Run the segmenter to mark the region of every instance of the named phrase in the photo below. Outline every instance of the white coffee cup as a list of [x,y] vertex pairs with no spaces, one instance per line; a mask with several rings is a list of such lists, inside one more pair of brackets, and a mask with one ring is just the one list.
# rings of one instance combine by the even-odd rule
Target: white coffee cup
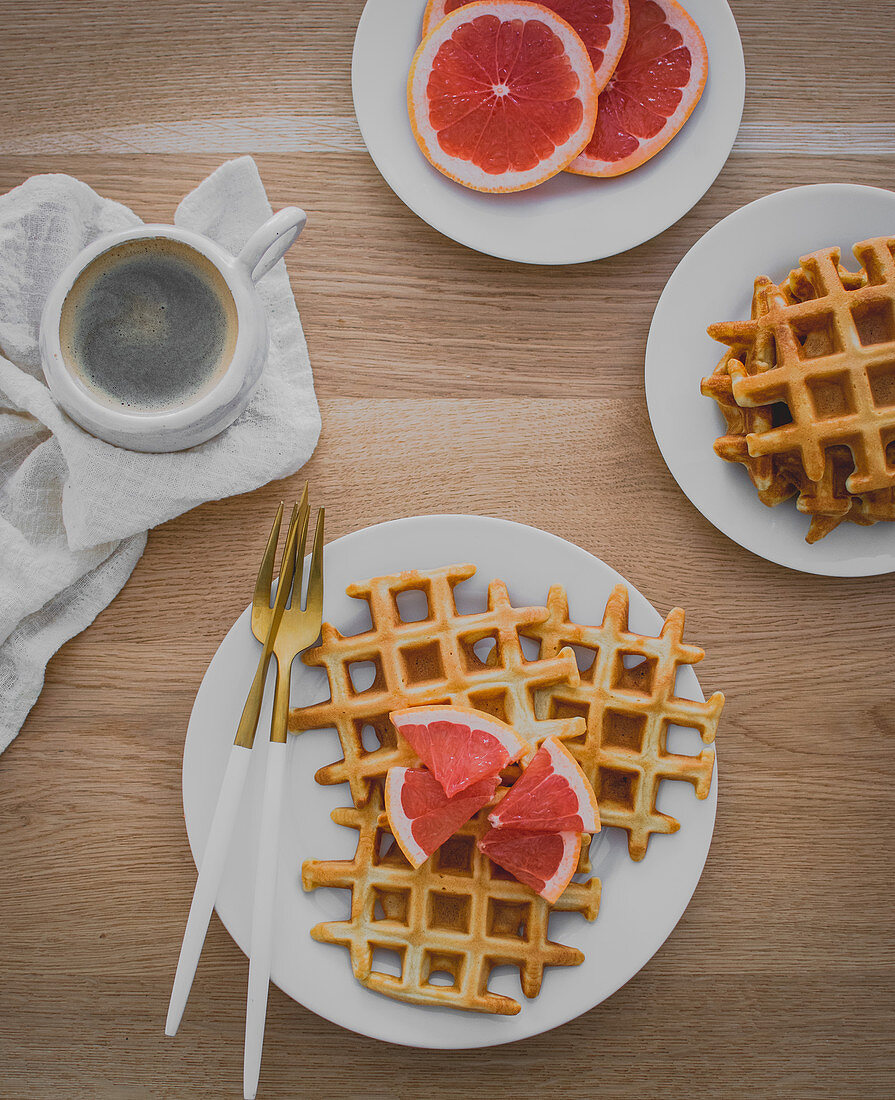
[[[155,452],[181,450],[207,441],[228,426],[243,412],[262,373],[268,353],[269,337],[264,306],[254,286],[290,248],[305,226],[306,214],[297,207],[283,208],[254,233],[236,257],[205,236],[172,226],[151,224],[103,236],[86,247],[63,272],[47,298],[40,326],[40,351],[44,375],[56,402],[84,429],[107,442],[133,450]],[[206,258],[217,271],[232,296],[237,322],[231,358],[213,385],[194,400],[165,410],[141,410],[103,402],[65,357],[60,332],[64,304],[77,279],[92,262],[111,249],[128,242],[150,241],[161,238],[179,242]]]

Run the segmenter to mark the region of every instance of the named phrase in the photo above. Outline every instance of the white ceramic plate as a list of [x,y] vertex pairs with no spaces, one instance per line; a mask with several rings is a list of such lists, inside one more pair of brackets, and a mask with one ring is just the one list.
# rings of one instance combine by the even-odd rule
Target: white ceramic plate
[[[275,918],[272,980],[290,996],[323,1017],[359,1033],[396,1043],[431,1048],[481,1047],[521,1039],[560,1025],[601,1002],[645,965],[673,929],[693,894],[708,852],[718,798],[715,778],[708,799],[698,802],[689,783],[662,783],[657,805],[682,823],[678,834],[653,836],[643,862],[629,860],[624,832],[606,827],[592,846],[594,869],[604,886],[600,914],[592,925],[573,913],[551,916],[551,937],[582,950],[586,960],[578,967],[548,969],[539,997],[528,1002],[521,992],[517,971],[494,972],[491,988],[520,1000],[523,1009],[515,1018],[409,1005],[365,989],[353,977],[346,949],[313,941],[308,932],[318,921],[348,917],[348,893],[334,890],[301,891],[300,868],[304,858],[351,858],[357,834],[330,821],[331,809],[350,802],[346,787],[315,784],[315,769],[340,757],[336,731],[323,729],[291,739],[279,855],[278,904]],[[478,575],[456,589],[461,612],[482,608],[489,579],[504,578],[515,604],[543,602],[551,582],[566,585],[573,615],[583,622],[601,622],[605,601],[619,574],[583,549],[536,529],[501,520],[470,516],[427,516],[385,523],[342,538],[326,546],[324,616],[349,634],[370,627],[364,605],[343,593],[348,582],[399,571],[473,561]],[[206,672],[190,718],[183,763],[184,812],[193,856],[198,861],[203,852],[232,737],[256,664],[260,647],[251,634],[248,608],[226,636]],[[266,739],[259,737],[216,910],[242,951],[248,949]],[[301,704],[327,696],[320,686],[321,672],[295,662],[292,703]],[[662,618],[630,584],[632,630],[656,634]],[[670,729],[671,751],[693,752],[702,746],[695,730]],[[691,667],[678,674],[678,692],[686,698],[704,699]],[[269,702],[258,729],[269,728]]]
[[384,179],[406,205],[437,231],[466,246],[504,259],[535,264],[571,264],[599,259],[624,251],[658,235],[688,212],[709,188],[726,161],[738,131],[745,95],[745,75],[742,48],[735,21],[725,0],[687,0],[686,8],[702,30],[710,57],[706,90],[687,123],[663,151],[637,170],[615,179],[597,180],[562,173],[531,190],[505,195],[477,193],[449,180],[429,164],[415,142],[408,117],[406,87],[410,63],[419,44],[425,0],[368,0],[358,26],[352,62],[352,85],[356,115],[365,144]]
[[845,265],[858,268],[850,247],[859,241],[895,231],[895,193],[883,189],[849,184],[819,184],[772,193],[737,210],[710,229],[685,255],[668,281],[654,312],[646,352],[646,395],[653,432],[670,471],[696,508],[720,530],[750,551],[773,562],[805,572],[835,576],[863,576],[895,571],[895,526],[884,522],[868,528],[845,522],[812,546],[804,541],[810,520],[788,501],[772,509],[761,503],[744,467],[717,458],[712,443],[726,428],[716,402],[700,394],[700,380],[715,369],[724,347],[708,337],[705,327],[716,321],[750,316],[753,277],[763,273],[780,282],[806,253],[831,245],[840,244]]

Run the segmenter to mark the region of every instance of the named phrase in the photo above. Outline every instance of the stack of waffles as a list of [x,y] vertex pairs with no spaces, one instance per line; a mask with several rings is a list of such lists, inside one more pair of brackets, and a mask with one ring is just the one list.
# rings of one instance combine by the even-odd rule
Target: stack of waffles
[[861,269],[852,273],[841,266],[839,248],[827,248],[802,258],[799,266],[779,286],[763,275],[755,280],[750,320],[712,324],[707,333],[729,348],[713,374],[702,381],[702,393],[718,402],[729,430],[713,446],[719,457],[744,465],[763,502],[772,507],[796,495],[798,509],[812,517],[806,540],[815,543],[845,520],[864,525],[895,518],[895,236],[864,241],[853,248]]
[[[682,643],[683,611],[673,610],[656,639],[629,632],[627,592],[621,584],[612,592],[601,626],[581,626],[571,621],[564,589],[551,588],[546,607],[514,607],[501,580],[489,583],[486,609],[468,615],[457,612],[455,588],[476,572],[469,564],[376,578],[347,588],[348,594],[369,604],[372,628],[348,638],[324,623],[320,645],[305,655],[306,664],[327,670],[330,700],[290,712],[291,730],[336,729],[342,757],[316,773],[320,784],[348,783],[353,805],[333,811],[333,821],[357,832],[357,847],[352,860],[307,860],[301,872],[304,888],[341,887],[352,893],[348,919],[320,924],[311,931],[315,939],[348,947],[354,976],[367,987],[408,1002],[511,1015],[521,1010],[515,999],[488,990],[492,968],[507,964],[519,969],[524,995],[537,996],[546,966],[580,965],[582,952],[550,940],[547,927],[552,909],[575,912],[592,921],[597,917],[601,888],[583,851],[578,875],[553,906],[491,863],[475,846],[488,827],[486,807],[416,871],[393,841],[384,811],[383,784],[389,767],[420,763],[389,722],[389,711],[417,705],[449,704],[475,707],[509,723],[534,749],[549,735],[560,737],[579,760],[598,795],[602,821],[627,831],[631,858],[643,859],[651,834],[675,832],[679,824],[655,808],[660,779],[689,781],[702,799],[709,793],[715,753],[708,747],[695,756],[676,756],[665,749],[669,722],[696,728],[705,744],[712,743],[724,698],[719,693],[703,704],[674,695],[676,669],[702,659],[702,650]],[[428,610],[424,618],[408,622],[401,617],[398,598],[409,592],[423,593]],[[353,687],[351,665],[372,662],[376,677],[365,691]],[[391,951],[401,960],[399,975],[373,969],[376,949]],[[594,657],[581,672],[572,645]],[[537,644],[537,655],[525,656],[523,638]],[[373,730],[378,745],[365,748],[365,731]]]

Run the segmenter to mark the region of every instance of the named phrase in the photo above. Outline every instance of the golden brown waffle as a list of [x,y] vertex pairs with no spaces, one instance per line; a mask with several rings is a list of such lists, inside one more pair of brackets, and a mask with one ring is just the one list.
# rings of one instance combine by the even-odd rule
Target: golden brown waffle
[[[813,543],[834,529],[845,519],[865,526],[880,521],[895,521],[895,487],[859,495],[848,493],[846,480],[853,467],[851,453],[845,447],[833,447],[827,450],[827,461],[822,478],[817,482],[809,481],[796,454],[750,456],[746,443],[746,435],[772,423],[776,413],[774,405],[740,409],[733,400],[731,381],[727,370],[731,352],[721,361],[713,374],[702,380],[701,391],[716,400],[727,422],[728,432],[715,441],[714,451],[725,460],[742,464],[748,472],[762,502],[772,508],[797,495],[797,508],[812,518],[805,541]],[[895,466],[895,443],[888,446],[888,461]]]
[[630,856],[637,861],[644,857],[651,834],[677,832],[680,823],[655,808],[660,780],[680,780],[692,782],[698,798],[708,797],[714,764],[714,750],[704,748],[697,757],[668,753],[665,742],[669,723],[695,728],[705,744],[712,743],[725,697],[717,692],[705,703],[675,696],[675,677],[680,665],[693,665],[704,657],[703,649],[682,643],[684,611],[676,608],[670,612],[657,639],[628,631],[628,590],[621,583],[611,591],[601,626],[583,626],[570,621],[566,592],[559,586],[551,587],[547,601],[549,619],[524,630],[541,643],[541,659],[548,659],[563,647],[573,645],[593,652],[594,660],[577,685],[557,686],[538,694],[538,713],[554,719],[578,716],[586,721],[585,733],[565,743],[578,760],[596,792],[603,825],[619,827],[627,831]]
[[[716,400],[725,418],[728,432],[716,440],[714,450],[724,459],[742,464],[755,484],[760,500],[773,507],[797,494],[797,508],[812,517],[806,539],[813,543],[847,520],[863,525],[895,520],[895,486],[858,494],[849,491],[846,484],[855,467],[850,449],[840,444],[825,448],[825,463],[821,477],[811,481],[804,468],[798,451],[751,454],[749,440],[787,426],[789,411],[784,402],[740,406],[735,399],[731,368],[750,376],[767,373],[769,357],[776,355],[776,344],[765,335],[751,343],[731,345],[712,375],[702,380],[701,391]],[[805,302],[817,302],[817,279],[811,265],[794,270],[778,287],[764,275],[755,280],[751,318],[766,325],[775,303],[781,310]],[[856,309],[854,325],[863,346],[884,347],[895,335],[885,318],[892,317],[891,307],[876,309],[865,304]],[[837,264],[834,278],[839,280],[844,295],[867,287],[875,269],[871,262],[865,270],[853,273],[838,265],[838,251],[825,250]],[[831,348],[830,329],[821,326],[806,332],[802,354],[810,361],[824,362]],[[877,396],[895,406],[895,366],[890,383],[885,382],[885,372],[869,372],[875,383]],[[895,443],[887,444],[886,463],[895,471]],[[860,249],[880,242],[866,242]]]
[[728,365],[734,402],[741,408],[785,404],[791,419],[748,434],[745,440],[751,457],[797,454],[808,480],[818,483],[824,475],[829,447],[842,446],[850,450],[854,467],[845,480],[849,493],[858,494],[895,487],[895,470],[885,451],[895,435],[895,237],[883,237],[856,244],[853,251],[863,270],[859,286],[854,277],[842,280],[839,248],[822,249],[801,259],[799,269],[791,274],[784,290],[769,284],[755,290],[763,305],[749,321],[722,322],[709,326],[709,335],[727,345],[733,354]]
[[[845,520],[868,526],[880,521],[895,521],[895,487],[859,494],[851,494],[847,488],[848,476],[854,468],[850,451],[843,447],[831,447],[827,453],[827,465],[819,482],[811,482],[801,470],[796,475],[799,491],[797,508],[812,517],[806,540],[813,543],[828,533]],[[895,467],[895,442],[887,447],[887,460]]]
[[[358,830],[358,842],[354,858],[344,861],[307,860],[302,867],[302,883],[306,891],[325,886],[351,890],[350,919],[317,924],[310,933],[316,940],[348,947],[354,975],[365,987],[404,1001],[507,1015],[519,1013],[518,1001],[487,990],[492,968],[504,965],[518,966],[524,994],[531,999],[539,993],[545,967],[579,965],[584,957],[580,951],[549,940],[548,923],[552,909],[579,912],[589,920],[596,919],[600,898],[600,880],[571,883],[553,906],[491,863],[476,847],[476,841],[489,827],[486,807],[419,868],[414,871],[392,839],[384,812],[381,784],[373,782],[365,807],[336,809],[332,816],[336,823]],[[375,969],[374,953],[378,948],[393,952],[400,958],[401,971],[399,977]],[[429,980],[435,974],[451,976],[450,986]]]
[[[721,457],[728,461],[740,463],[745,467],[763,502],[769,506],[775,506],[797,494],[798,462],[790,455],[750,455],[746,437],[770,431],[780,419],[780,410],[771,405],[740,408],[734,399],[729,369],[731,362],[736,360],[735,352],[728,350],[712,374],[701,381],[701,392],[718,402],[729,431],[715,441],[714,450]],[[765,289],[774,285],[769,278],[762,276],[755,280],[751,316],[755,320],[767,311]],[[753,359],[751,350],[746,353],[745,361],[751,368]]]
[[[474,565],[466,564],[381,577],[347,588],[348,595],[369,603],[372,629],[348,638],[327,622],[323,625],[320,645],[303,656],[306,664],[325,668],[331,689],[329,701],[290,711],[289,727],[293,732],[334,726],[339,734],[343,759],[319,770],[316,779],[323,784],[348,782],[355,806],[365,805],[374,781],[383,777],[391,766],[413,766],[419,763],[409,746],[398,737],[387,716],[391,710],[426,704],[470,705],[506,721],[534,747],[547,736],[572,737],[584,730],[580,720],[565,718],[541,720],[534,714],[533,693],[560,684],[577,684],[579,676],[573,651],[557,652],[545,660],[526,661],[518,633],[547,619],[546,607],[512,607],[503,581],[489,583],[487,611],[464,615],[457,613],[453,588],[476,573]],[[418,622],[402,620],[397,597],[412,590],[424,593],[429,614]],[[368,661],[375,665],[375,679],[368,689],[358,692],[351,682],[350,665]],[[363,746],[364,728],[372,727],[379,745],[371,751]],[[473,647],[489,638],[494,643],[486,662]]]

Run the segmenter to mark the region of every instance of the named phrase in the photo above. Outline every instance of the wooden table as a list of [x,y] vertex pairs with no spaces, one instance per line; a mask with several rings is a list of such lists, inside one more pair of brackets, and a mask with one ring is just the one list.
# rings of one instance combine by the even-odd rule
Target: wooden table
[[329,538],[399,515],[460,511],[500,516],[544,527],[614,564],[663,612],[678,604],[688,609],[688,637],[706,648],[702,685],[728,694],[718,740],[724,780],[711,856],[690,908],[657,956],[610,1000],[554,1033],[486,1052],[434,1053],[389,1046],[339,1030],[272,989],[261,1083],[262,1097],[747,1097],[890,1097],[895,1094],[892,884],[895,590],[891,578],[836,580],[796,574],[753,557],[716,531],[683,497],[660,458],[646,417],[642,367],[649,317],[668,275],[688,247],[721,216],[764,193],[798,183],[842,180],[890,186],[895,165],[895,83],[880,76],[895,44],[895,4],[732,1],[745,46],[749,88],[741,135],[720,178],[695,210],[660,237],[621,257],[568,269],[515,266],[463,249],[416,219],[387,188],[362,147],[349,96],[350,55],[361,0],[31,2],[0,1],[0,191],[37,172],[70,172],[151,220],[170,220],[178,199],[230,154],[254,153],[274,207],[296,201],[310,211],[309,229],[288,263],[309,343],[325,428],[316,453],[302,474],[244,497],[206,505],[157,529],[123,594],[50,663],[43,695],[0,765],[0,1097],[235,1097],[241,1077],[246,961],[214,917],[184,1026],[174,1042],[162,1034],[167,998],[194,878],[181,814],[180,769],[185,726],[204,667],[248,598],[262,536],[275,503],[309,477],[328,510]]

